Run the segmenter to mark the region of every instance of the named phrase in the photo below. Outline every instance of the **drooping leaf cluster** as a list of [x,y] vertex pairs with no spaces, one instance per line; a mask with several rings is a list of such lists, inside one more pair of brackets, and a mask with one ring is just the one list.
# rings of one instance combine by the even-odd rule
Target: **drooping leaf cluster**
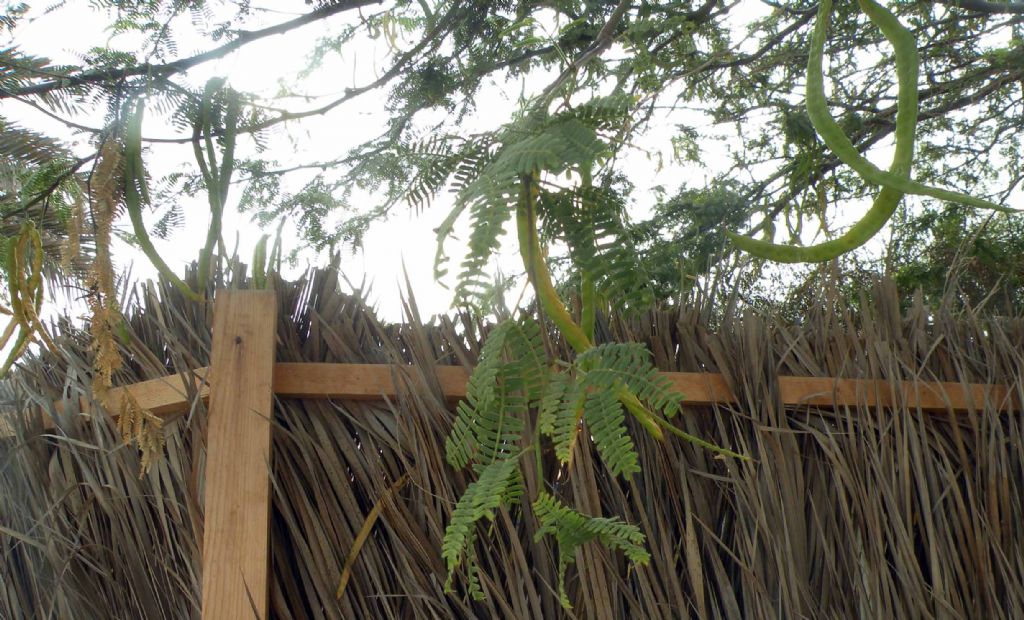
[[[468,213],[471,229],[467,253],[457,274],[456,295],[461,302],[472,303],[490,287],[489,270],[520,204],[523,175],[544,174],[543,181],[538,187],[537,216],[543,221],[546,238],[567,243],[574,265],[591,273],[608,300],[613,300],[618,307],[641,306],[650,299],[648,281],[641,271],[627,228],[624,198],[611,187],[583,183],[580,175],[589,175],[594,165],[610,155],[615,133],[628,118],[630,99],[622,94],[600,98],[550,115],[540,112],[529,114],[491,134],[464,140],[431,139],[413,149],[419,156],[419,171],[409,185],[405,197],[412,205],[425,208],[444,187],[455,193],[454,207],[437,231],[438,245],[435,270],[439,278],[448,273],[446,246],[460,217]],[[562,183],[559,177],[569,177],[576,182]]]
[[[590,436],[611,474],[629,476],[639,471],[637,454],[625,422],[625,410],[618,396],[625,388],[660,414],[671,416],[678,412],[681,397],[652,366],[649,352],[640,344],[609,344],[592,347],[570,364],[554,365],[546,354],[539,325],[531,319],[504,321],[490,332],[468,384],[466,399],[458,404],[457,416],[446,444],[447,459],[454,468],[472,467],[478,474],[455,505],[443,542],[443,552],[449,571],[448,588],[452,588],[454,575],[465,564],[468,592],[475,597],[482,597],[475,561],[480,522],[493,520],[497,510],[510,508],[520,502],[525,491],[519,464],[523,456],[537,456],[551,448],[561,463],[570,466],[581,433]],[[644,538],[637,528],[615,519],[588,517],[567,507],[544,491],[532,499],[535,513],[541,524],[540,535],[551,534],[558,544],[560,589],[563,605],[570,605],[564,593],[565,572],[579,546],[594,539],[613,550],[622,550],[630,560],[644,563],[648,556],[643,548]],[[527,428],[535,429],[532,436],[523,436]]]
[[631,561],[637,564],[648,564],[650,557],[644,546],[645,538],[637,526],[625,523],[616,518],[590,517],[563,505],[554,497],[546,493],[541,493],[533,504],[534,513],[541,525],[535,536],[538,540],[545,535],[554,536],[558,544],[558,562],[559,596],[562,606],[568,609],[571,605],[565,590],[565,577],[568,566],[576,562],[576,551],[585,543],[596,540],[606,547],[614,551],[621,551]]

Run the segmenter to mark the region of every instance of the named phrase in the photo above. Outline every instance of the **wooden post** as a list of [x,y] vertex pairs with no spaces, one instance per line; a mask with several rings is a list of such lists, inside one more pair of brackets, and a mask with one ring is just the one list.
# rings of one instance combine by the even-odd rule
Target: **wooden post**
[[219,291],[215,299],[211,362],[211,382],[205,477],[205,499],[202,619],[210,620],[264,619],[268,617],[270,572],[269,527],[271,501],[269,476],[271,439],[272,391],[276,333],[276,297],[272,291]]

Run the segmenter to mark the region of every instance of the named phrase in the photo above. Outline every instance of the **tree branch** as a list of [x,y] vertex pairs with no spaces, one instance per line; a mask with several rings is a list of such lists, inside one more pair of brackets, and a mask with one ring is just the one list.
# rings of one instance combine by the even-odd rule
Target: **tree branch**
[[629,0],[622,0],[616,7],[602,28],[591,46],[584,52],[572,61],[566,68],[541,94],[537,101],[544,102],[549,101],[550,97],[567,81],[573,77],[581,68],[595,58],[599,56],[612,44],[615,31],[629,7]]
[[342,0],[285,22],[259,30],[242,32],[233,40],[223,45],[199,54],[164,64],[143,63],[129,67],[91,70],[35,84],[10,91],[0,91],[0,99],[19,96],[44,94],[52,91],[78,86],[100,83],[132,76],[147,75],[156,75],[165,77],[186,71],[200,64],[221,58],[250,43],[267,37],[285,33],[289,31],[343,12],[374,4],[380,4],[383,0]]
[[987,0],[933,0],[934,2],[954,8],[958,8],[988,15],[1009,14],[1024,14],[1024,2],[998,2]]

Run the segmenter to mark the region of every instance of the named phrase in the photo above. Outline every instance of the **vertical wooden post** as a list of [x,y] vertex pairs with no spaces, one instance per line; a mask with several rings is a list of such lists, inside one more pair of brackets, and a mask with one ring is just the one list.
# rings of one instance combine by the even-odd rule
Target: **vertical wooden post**
[[205,498],[202,619],[210,620],[264,619],[268,617],[270,564],[269,536],[271,423],[273,394],[272,389],[276,331],[276,297],[272,291],[218,291],[215,302],[211,362],[211,382],[205,477]]

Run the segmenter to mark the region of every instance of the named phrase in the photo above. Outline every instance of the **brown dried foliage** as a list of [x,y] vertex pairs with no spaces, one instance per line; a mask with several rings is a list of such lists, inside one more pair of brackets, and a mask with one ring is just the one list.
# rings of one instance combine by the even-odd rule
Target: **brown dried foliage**
[[[996,403],[981,403],[971,415],[926,414],[916,411],[780,406],[778,375],[883,377],[898,385],[930,380],[1007,383],[1024,396],[1024,319],[986,317],[951,306],[929,310],[918,303],[901,313],[896,292],[883,282],[856,314],[826,291],[798,326],[735,310],[715,311],[711,303],[601,324],[601,337],[648,342],[660,369],[722,372],[741,401],[737,406],[690,409],[678,421],[685,430],[752,456],[751,462],[725,461],[680,441],[657,442],[636,432],[643,473],[628,481],[609,476],[586,441],[579,445],[570,477],[559,475],[553,454],[542,463],[553,491],[588,514],[619,515],[644,528],[652,556],[650,565],[629,571],[623,558],[596,546],[585,548],[568,577],[569,594],[578,618],[1024,618],[1024,467],[1021,416],[996,413]],[[440,543],[450,512],[469,479],[444,464],[443,442],[453,416],[430,376],[433,364],[471,364],[479,350],[480,323],[465,315],[424,326],[410,303],[406,325],[382,325],[358,298],[339,293],[335,274],[321,271],[292,286],[280,282],[279,361],[411,362],[396,379],[408,388],[392,403],[286,400],[275,403],[272,614],[279,618],[566,618],[555,593],[556,557],[549,541],[533,542],[536,525],[525,507],[498,513],[476,547],[487,601],[445,595]],[[0,521],[5,570],[0,576],[0,617],[187,618],[199,615],[204,408],[198,401],[190,416],[167,424],[165,456],[138,480],[139,456],[119,446],[119,434],[108,419],[59,418],[60,431],[44,435],[31,415],[16,422],[19,437],[0,446]],[[177,291],[165,286],[135,296],[128,318],[132,353],[116,376],[119,383],[195,369],[209,359],[209,309],[185,301]],[[10,386],[14,402],[45,402],[87,394],[88,357],[82,336],[69,332],[62,337],[82,342],[81,353],[57,367],[30,362]],[[356,558],[343,598],[334,598],[341,570],[367,517],[379,502],[381,516]],[[245,285],[237,270],[220,285]],[[392,495],[387,492],[405,474],[410,482]]]
[[90,347],[94,354],[92,388],[94,397],[109,411],[119,412],[118,427],[124,441],[137,445],[141,456],[141,473],[147,471],[163,451],[164,442],[161,420],[139,407],[133,398],[127,397],[116,403],[109,391],[113,384],[113,375],[124,367],[117,332],[124,323],[118,302],[111,251],[111,237],[113,222],[117,215],[121,201],[122,147],[116,140],[108,137],[101,147],[99,158],[90,180],[91,195],[96,247],[95,256],[86,278],[87,300],[91,314],[90,329],[92,340]]

